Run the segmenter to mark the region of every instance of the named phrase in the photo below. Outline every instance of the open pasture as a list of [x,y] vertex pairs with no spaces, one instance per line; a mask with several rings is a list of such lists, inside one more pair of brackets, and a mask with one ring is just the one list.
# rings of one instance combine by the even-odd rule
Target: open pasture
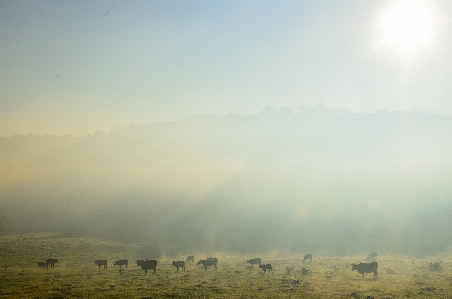
[[[186,264],[186,272],[178,271],[171,264],[173,260],[185,260],[186,256],[168,257],[158,258],[157,275],[145,275],[143,270],[136,266],[135,260],[143,258],[156,258],[151,256],[137,256],[141,248],[146,247],[145,243],[122,244],[94,238],[67,238],[52,234],[29,234],[20,236],[0,236],[0,298],[317,298],[433,298],[452,299],[452,253],[433,256],[419,257],[379,254],[377,258],[379,265],[379,278],[374,281],[372,273],[366,274],[364,281],[361,274],[351,270],[351,263],[364,262],[367,253],[355,256],[323,256],[313,252],[313,262],[303,263],[303,255],[285,254],[274,252],[246,256],[232,255],[225,253],[195,253],[195,263]],[[260,256],[263,264],[272,264],[273,272],[264,274],[256,264],[253,269],[245,260]],[[196,265],[197,261],[211,256],[219,259],[217,272],[211,266],[205,272],[202,265]],[[50,257],[59,260],[54,269],[38,268],[37,263]],[[98,269],[94,261],[101,259],[108,259],[108,270]],[[443,271],[429,271],[429,262],[441,262]],[[114,260],[129,259],[128,268],[114,266]]]

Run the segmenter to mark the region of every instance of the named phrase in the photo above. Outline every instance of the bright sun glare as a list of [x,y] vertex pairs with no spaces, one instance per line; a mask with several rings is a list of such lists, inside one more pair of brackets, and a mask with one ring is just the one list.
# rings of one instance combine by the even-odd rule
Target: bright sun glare
[[428,46],[431,39],[435,20],[429,7],[423,2],[412,0],[399,0],[388,8],[383,14],[380,22],[382,37],[386,46],[395,47],[404,52],[411,52],[421,46]]

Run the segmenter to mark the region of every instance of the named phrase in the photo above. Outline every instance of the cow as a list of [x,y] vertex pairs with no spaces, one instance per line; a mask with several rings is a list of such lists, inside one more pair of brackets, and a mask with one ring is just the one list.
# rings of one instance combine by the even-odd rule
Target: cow
[[304,264],[307,260],[311,260],[309,261],[312,262],[312,254],[307,254],[305,255],[304,256],[303,262]]
[[378,263],[376,262],[372,262],[370,263],[366,263],[352,264],[352,266],[351,271],[356,270],[361,274],[363,275],[363,280],[364,278],[364,273],[369,273],[373,272],[374,274],[374,280],[377,278],[378,274]]
[[206,260],[199,260],[199,261],[196,265],[202,264],[206,271],[208,266],[214,266],[215,270],[217,270],[217,266],[218,260],[217,258],[209,258]]
[[51,269],[53,269],[56,262],[57,263],[58,263],[58,259],[54,259],[51,258],[47,259],[45,263],[48,265],[50,265]]
[[100,271],[100,267],[103,266],[104,266],[104,269],[107,269],[107,260],[97,260],[96,259],[95,264],[98,265]]
[[259,266],[261,263],[261,258],[255,258],[247,260],[247,264],[251,264],[251,267],[254,268],[254,264],[258,264]]
[[156,275],[157,260],[151,260],[145,259],[147,260],[137,260],[136,262],[138,267],[139,266],[143,269],[141,270],[145,270],[145,275],[147,275],[147,271],[152,269],[153,270],[153,274]]
[[187,256],[186,261],[186,263],[191,263],[189,262],[194,263],[194,257],[192,254],[191,256]]
[[264,275],[266,272],[266,270],[269,270],[269,272],[272,272],[272,268],[271,264],[262,264],[258,266],[260,267],[259,268],[263,269],[264,271]]
[[176,267],[178,273],[179,268],[182,268],[182,271],[185,272],[185,262],[183,261],[174,261],[173,260],[172,265]]
[[375,252],[371,252],[366,258],[365,260],[368,261],[376,261],[377,253]]
[[124,264],[127,269],[128,265],[128,260],[126,259],[122,259],[124,260],[118,260],[114,262],[115,267],[116,265],[120,266],[120,270]]
[[42,267],[43,268],[48,268],[48,264],[45,262],[37,262],[38,268]]

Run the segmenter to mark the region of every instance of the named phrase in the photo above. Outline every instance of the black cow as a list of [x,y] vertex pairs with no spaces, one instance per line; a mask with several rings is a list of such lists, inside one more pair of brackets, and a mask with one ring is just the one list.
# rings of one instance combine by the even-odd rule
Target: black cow
[[107,269],[107,260],[97,260],[96,259],[95,264],[98,265],[100,271],[100,267],[103,266],[104,266],[104,269]]
[[122,259],[124,260],[118,260],[114,262],[115,267],[116,265],[120,266],[120,270],[124,264],[125,265],[127,269],[128,265],[128,260],[126,259]]
[[179,268],[182,268],[182,271],[185,272],[185,262],[183,261],[174,261],[173,260],[172,265],[176,267],[178,273]]
[[369,273],[373,272],[374,274],[374,279],[376,279],[378,275],[378,263],[376,262],[372,262],[370,263],[366,263],[352,264],[352,269],[350,270],[356,270],[360,273],[363,274],[363,280],[364,278],[364,273]]
[[140,266],[144,271],[145,269],[145,275],[147,275],[147,271],[152,269],[153,270],[153,274],[156,275],[157,260],[151,260],[145,259],[147,260],[136,260],[137,266]]
[[264,271],[264,275],[266,272],[266,270],[269,270],[269,272],[272,272],[272,268],[271,264],[262,264],[258,266],[260,267],[259,268],[263,269]]
[[209,258],[206,260],[199,260],[199,261],[196,265],[202,264],[204,267],[206,272],[208,266],[214,266],[215,270],[217,270],[217,266],[218,260],[217,258]]
[[48,264],[45,262],[37,262],[38,268],[42,267],[43,268],[48,268]]
[[376,261],[377,253],[375,252],[371,252],[366,258],[365,260],[368,261]]
[[186,261],[186,263],[190,263],[188,262],[194,263],[194,257],[192,254],[191,256],[187,256]]
[[304,257],[303,262],[304,264],[307,260],[311,260],[309,261],[312,262],[312,254],[306,254]]
[[51,269],[53,269],[56,262],[57,263],[58,263],[58,259],[54,259],[48,258],[50,259],[47,259],[45,263],[48,265],[50,265]]
[[261,258],[255,258],[247,260],[247,262],[249,265],[250,263],[253,268],[254,268],[254,264],[256,264],[260,265],[261,263]]

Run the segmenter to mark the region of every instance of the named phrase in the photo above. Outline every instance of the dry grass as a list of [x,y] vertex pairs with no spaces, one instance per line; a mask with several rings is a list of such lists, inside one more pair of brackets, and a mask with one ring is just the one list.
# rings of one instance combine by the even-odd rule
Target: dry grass
[[[254,256],[236,256],[218,253],[219,263],[217,273],[211,269],[204,271],[203,266],[187,265],[186,272],[176,272],[169,259],[159,259],[157,275],[149,274],[145,276],[143,271],[135,265],[134,261],[143,257],[134,255],[146,244],[120,244],[99,239],[81,238],[65,238],[52,234],[31,234],[22,236],[6,236],[0,238],[0,298],[154,298],[158,297],[175,298],[354,298],[433,298],[452,299],[452,254],[431,257],[417,258],[406,256],[379,256],[379,278],[374,282],[372,274],[366,274],[366,278],[350,270],[350,263],[361,261],[367,255],[342,257],[314,256],[313,263],[303,264],[301,255],[281,255],[277,253],[269,253],[261,255],[262,261],[273,265],[273,273],[263,275],[261,270],[256,267],[250,271],[245,263],[246,259]],[[37,268],[37,262],[50,257],[61,260],[53,269]],[[113,265],[114,260],[129,258],[129,267],[123,271]],[[437,272],[429,271],[429,262],[442,261],[443,271]],[[107,270],[100,269],[93,263],[97,259],[106,259],[110,262]],[[303,276],[301,268],[309,269],[311,273]],[[206,254],[198,254],[194,259],[205,258]]]

